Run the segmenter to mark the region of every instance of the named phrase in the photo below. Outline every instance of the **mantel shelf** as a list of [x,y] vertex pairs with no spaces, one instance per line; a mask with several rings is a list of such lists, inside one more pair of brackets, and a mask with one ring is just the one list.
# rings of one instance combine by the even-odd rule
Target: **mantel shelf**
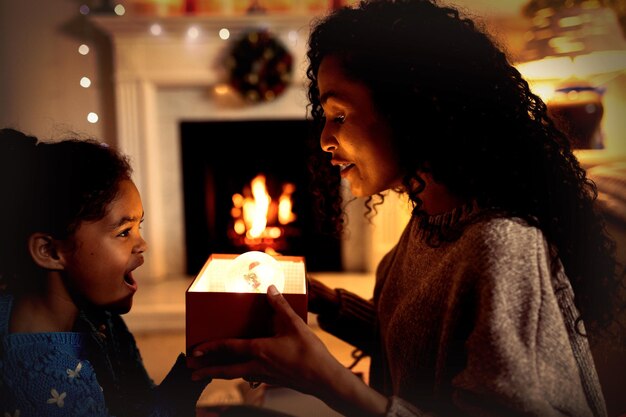
[[125,37],[149,35],[151,26],[156,23],[160,25],[164,34],[179,36],[184,36],[189,28],[194,26],[201,30],[213,32],[225,28],[236,31],[254,27],[259,28],[268,28],[272,30],[295,30],[308,29],[312,20],[319,16],[311,13],[266,13],[262,14],[233,15],[153,16],[128,16],[106,15],[92,16],[90,19],[96,27],[113,37]]

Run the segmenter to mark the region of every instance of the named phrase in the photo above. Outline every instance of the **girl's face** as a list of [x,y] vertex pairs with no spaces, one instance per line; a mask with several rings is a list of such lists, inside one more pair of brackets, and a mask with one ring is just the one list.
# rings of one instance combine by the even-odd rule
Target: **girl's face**
[[338,59],[329,55],[322,60],[317,76],[320,98],[326,119],[320,140],[322,149],[332,154],[332,164],[341,167],[341,177],[349,182],[352,194],[357,197],[369,196],[401,185],[402,175],[400,171],[397,158],[392,147],[392,134],[390,126],[374,107],[369,89],[364,84],[352,80],[345,75]]
[[131,272],[143,264],[143,252],[148,248],[140,233],[140,225],[143,219],[143,209],[139,192],[131,180],[124,180],[119,183],[118,196],[109,204],[106,216],[99,220],[81,223],[63,251],[65,284],[74,301],[92,307],[105,308],[113,312],[122,314],[128,312],[132,305],[132,298],[137,289],[137,284]]

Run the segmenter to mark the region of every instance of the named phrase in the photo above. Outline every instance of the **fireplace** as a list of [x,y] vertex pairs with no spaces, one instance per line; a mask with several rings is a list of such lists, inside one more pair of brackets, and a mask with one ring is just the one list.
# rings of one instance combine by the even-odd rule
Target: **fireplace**
[[[196,275],[211,253],[241,253],[251,250],[306,257],[308,271],[338,271],[342,269],[340,239],[318,231],[309,184],[306,141],[310,131],[309,122],[305,119],[297,120],[271,119],[265,120],[209,121],[181,122],[180,132],[183,181],[186,257],[186,273]],[[254,206],[256,197],[256,207],[262,209],[263,224],[257,233],[244,224],[243,214],[249,203]],[[278,215],[279,199],[290,205],[284,219]],[[264,198],[261,202],[254,188],[259,187]]]
[[[146,216],[143,225],[143,233],[149,245],[144,266],[136,271],[138,280],[156,282],[193,274],[199,262],[211,252],[236,250],[221,243],[223,238],[208,234],[193,238],[205,243],[189,253],[196,260],[187,262],[187,244],[190,240],[186,232],[196,233],[185,218],[185,208],[183,179],[181,130],[186,123],[199,124],[194,129],[216,122],[232,122],[234,126],[244,121],[305,120],[307,99],[304,87],[305,49],[311,15],[278,15],[165,18],[156,19],[109,16],[93,17],[93,23],[112,37],[117,135],[112,141],[126,154],[130,156],[134,171],[133,179],[141,193]],[[295,74],[291,85],[281,96],[269,102],[245,106],[232,106],[209,93],[223,81],[215,65],[228,43],[216,35],[223,28],[228,28],[233,39],[249,27],[262,27],[273,31],[293,53]],[[362,203],[348,205],[348,233],[344,235],[340,245],[342,270],[350,272],[373,271],[379,260],[395,243],[408,217],[392,196],[379,210],[379,214],[370,222],[364,218]],[[329,268],[336,269],[336,242],[330,244],[321,237],[312,235],[306,229],[302,232],[313,244],[305,248],[295,245],[289,251],[307,256],[307,267],[323,269],[326,246],[335,246]],[[281,152],[272,149],[272,142],[277,130],[263,135],[268,153],[263,160]],[[160,23],[165,31],[158,37],[148,30],[153,23]],[[216,146],[213,134],[203,133],[198,140]],[[195,27],[201,36],[190,40],[186,35],[191,27]],[[304,222],[309,214],[298,211],[298,221]],[[232,164],[226,178],[231,178],[236,161],[228,160]],[[243,184],[250,181],[258,172],[253,172],[249,178],[240,178]],[[216,153],[210,145],[206,154],[225,156]],[[304,168],[304,162],[300,161],[293,170]],[[306,189],[298,186],[298,194]]]

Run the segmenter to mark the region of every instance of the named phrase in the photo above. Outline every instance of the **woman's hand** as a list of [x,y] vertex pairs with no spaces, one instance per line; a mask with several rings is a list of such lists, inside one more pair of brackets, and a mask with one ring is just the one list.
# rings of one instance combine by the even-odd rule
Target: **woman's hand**
[[285,299],[273,285],[268,290],[268,300],[275,312],[274,319],[274,335],[268,338],[246,339],[230,339],[205,342],[195,348],[189,361],[189,366],[194,369],[192,376],[195,380],[210,378],[232,379],[240,377],[250,381],[259,381],[292,388],[304,393],[316,396],[340,412],[351,414],[357,410],[362,415],[384,413],[387,399],[368,387],[333,357],[322,342],[293,310]]
[[251,339],[232,339],[206,342],[199,345],[193,350],[190,366],[195,369],[193,379],[202,379],[207,377],[229,379],[241,377],[245,379],[292,387],[305,393],[318,394],[317,385],[324,379],[330,376],[340,364],[335,360],[322,342],[293,310],[285,299],[272,285],[268,290],[268,300],[274,311],[274,337]]

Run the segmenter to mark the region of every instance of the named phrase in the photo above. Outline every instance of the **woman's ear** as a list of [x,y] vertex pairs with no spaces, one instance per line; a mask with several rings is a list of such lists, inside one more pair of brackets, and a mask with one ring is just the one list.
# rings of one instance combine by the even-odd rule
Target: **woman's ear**
[[44,233],[34,233],[29,237],[28,244],[29,251],[32,258],[35,263],[42,268],[49,270],[63,270],[65,264],[64,259],[59,246],[59,241]]

